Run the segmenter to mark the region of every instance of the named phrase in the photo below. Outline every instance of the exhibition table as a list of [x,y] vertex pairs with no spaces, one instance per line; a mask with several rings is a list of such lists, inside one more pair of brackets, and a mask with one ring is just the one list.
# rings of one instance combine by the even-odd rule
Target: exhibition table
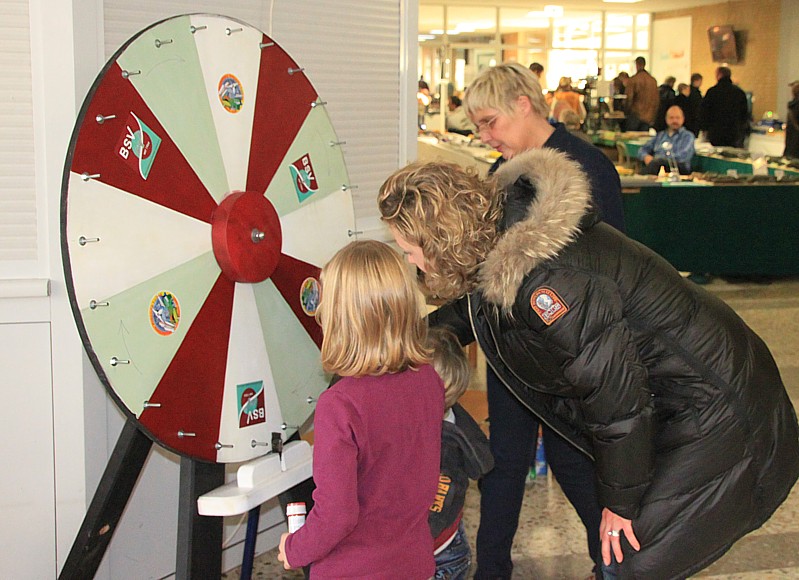
[[[731,157],[726,157],[718,154],[702,153],[696,153],[692,159],[692,169],[696,172],[708,172],[722,174],[727,174],[729,170],[733,170],[738,174],[753,174],[753,168],[752,161],[748,159],[739,159]],[[622,140],[629,157],[637,159],[639,149],[649,140],[645,139]],[[780,170],[783,174],[799,175],[799,169],[794,168],[774,163],[768,163],[768,175],[779,175]]]
[[796,231],[799,220],[799,185],[778,184],[768,185],[721,185],[705,186],[681,184],[677,186],[643,186],[638,189],[626,189],[623,198],[627,234],[660,254],[679,270],[718,275],[757,275],[774,276],[799,274],[799,236]]

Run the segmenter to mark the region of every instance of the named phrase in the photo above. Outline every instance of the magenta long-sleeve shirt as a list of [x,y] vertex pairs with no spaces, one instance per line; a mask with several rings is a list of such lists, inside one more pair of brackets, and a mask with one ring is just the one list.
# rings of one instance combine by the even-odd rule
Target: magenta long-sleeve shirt
[[295,568],[312,563],[311,578],[428,579],[434,574],[433,541],[428,523],[428,511],[436,493],[440,464],[441,424],[444,408],[443,383],[430,365],[418,369],[376,377],[345,377],[320,396],[314,420],[314,507],[308,515],[306,525],[286,539],[285,550],[288,562]]

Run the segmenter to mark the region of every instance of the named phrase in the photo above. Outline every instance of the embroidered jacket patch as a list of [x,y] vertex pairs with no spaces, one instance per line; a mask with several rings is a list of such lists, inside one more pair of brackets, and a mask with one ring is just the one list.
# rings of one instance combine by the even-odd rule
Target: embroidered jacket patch
[[546,325],[550,325],[556,320],[568,312],[569,308],[567,304],[561,299],[555,291],[547,287],[540,287],[534,291],[531,297],[531,307]]

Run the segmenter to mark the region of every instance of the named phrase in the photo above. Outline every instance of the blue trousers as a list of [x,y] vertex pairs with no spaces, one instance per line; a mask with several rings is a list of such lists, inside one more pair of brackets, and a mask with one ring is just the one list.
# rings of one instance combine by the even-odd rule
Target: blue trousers
[[461,521],[455,536],[449,545],[439,553],[435,555],[436,571],[433,580],[466,580],[471,564],[471,550],[465,532],[463,520]]
[[[539,421],[501,382],[489,367],[487,373],[487,395],[490,426],[490,444],[495,462],[495,468],[482,478],[480,486],[481,494],[481,518],[477,536],[477,565],[476,580],[510,579],[512,573],[511,548],[518,525],[520,511],[525,490],[525,481],[534,453]],[[544,425],[543,430],[544,448],[549,465],[570,503],[574,506],[586,529],[589,554],[595,563],[600,559],[600,544],[599,531],[601,512],[597,496],[593,462],[556,433]]]

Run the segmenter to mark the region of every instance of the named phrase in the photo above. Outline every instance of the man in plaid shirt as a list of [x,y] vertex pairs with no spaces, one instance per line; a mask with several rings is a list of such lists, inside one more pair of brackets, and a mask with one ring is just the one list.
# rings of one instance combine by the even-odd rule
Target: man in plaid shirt
[[642,173],[657,175],[662,167],[668,172],[670,171],[669,156],[673,157],[675,161],[680,174],[686,175],[691,173],[691,160],[694,154],[694,147],[695,135],[683,127],[684,117],[682,109],[675,105],[668,109],[666,115],[666,129],[660,132],[639,149],[638,157],[646,165]]

